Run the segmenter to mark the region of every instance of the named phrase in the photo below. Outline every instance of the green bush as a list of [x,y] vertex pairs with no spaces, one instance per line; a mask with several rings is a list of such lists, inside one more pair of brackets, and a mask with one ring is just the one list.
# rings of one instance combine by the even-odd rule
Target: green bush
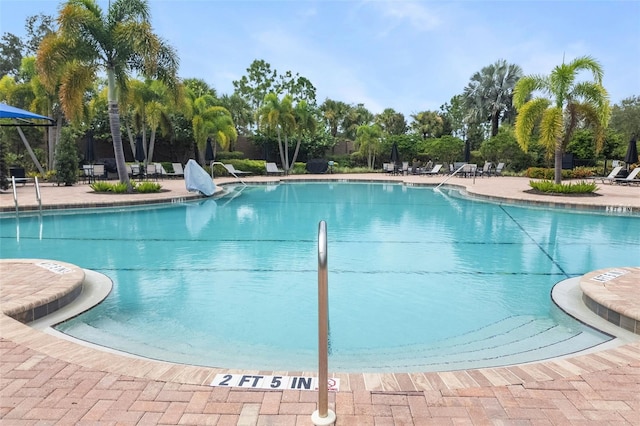
[[216,154],[216,161],[227,162],[222,160],[237,160],[244,159],[244,153],[240,151],[234,151],[230,152],[224,151],[218,151]]
[[134,190],[139,193],[155,193],[160,192],[161,188],[162,188],[161,185],[155,182],[150,182],[146,181],[144,182],[140,182],[135,185]]
[[548,180],[541,181],[530,181],[530,185],[532,188],[542,192],[548,193],[569,194],[582,194],[593,193],[599,189],[595,183],[596,182],[584,182],[564,184],[557,184]]
[[111,190],[112,185],[110,183],[102,181],[97,181],[89,185],[96,192],[110,192]]
[[80,158],[75,141],[75,136],[72,129],[68,127],[63,127],[60,140],[56,148],[55,156],[56,160],[56,172],[57,182],[69,186],[77,182],[78,178],[78,163]]
[[[562,179],[582,179],[594,176],[598,173],[594,167],[578,167],[572,170],[562,170]],[[531,167],[526,170],[525,175],[527,177],[535,179],[543,179],[550,180],[554,179],[554,168],[547,168]]]

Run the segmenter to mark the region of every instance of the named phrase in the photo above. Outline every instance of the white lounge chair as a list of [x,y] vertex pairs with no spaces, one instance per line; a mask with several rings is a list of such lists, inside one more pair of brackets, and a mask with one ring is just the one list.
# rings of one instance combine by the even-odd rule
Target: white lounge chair
[[617,166],[612,169],[612,171],[607,176],[603,177],[596,177],[590,178],[595,181],[600,180],[602,184],[603,183],[610,183],[610,184],[614,183],[619,172],[621,171],[623,167],[621,166]]
[[167,173],[165,174],[169,177],[184,177],[184,171],[183,167],[181,163],[172,163],[173,171],[172,173]]
[[284,170],[278,169],[276,163],[270,162],[266,162],[265,164],[266,170],[266,174],[269,175],[280,175],[284,174]]
[[443,166],[443,164],[436,164],[432,169],[427,171],[428,170],[423,171],[422,174],[429,175],[437,175],[440,171],[440,170]]
[[615,183],[620,184],[640,184],[640,178],[636,178],[640,172],[640,167],[637,167],[631,171],[627,177],[623,178],[619,178],[615,179]]
[[235,176],[240,175],[250,174],[252,172],[243,171],[235,169],[233,165],[231,164],[225,164],[224,166],[227,171],[231,174]]
[[497,176],[501,176],[502,174],[502,172],[505,166],[505,163],[503,162],[499,162],[494,172],[494,175]]

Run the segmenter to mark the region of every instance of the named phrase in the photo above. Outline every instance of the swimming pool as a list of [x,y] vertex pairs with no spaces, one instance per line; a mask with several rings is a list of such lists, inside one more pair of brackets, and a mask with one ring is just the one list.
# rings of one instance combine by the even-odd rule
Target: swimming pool
[[1,220],[2,257],[45,258],[62,260],[104,273],[114,280],[114,291],[101,305],[59,326],[60,330],[78,338],[125,351],[174,362],[247,369],[308,371],[316,368],[317,223],[326,219],[328,227],[331,369],[335,371],[430,371],[501,365],[544,359],[594,346],[610,338],[562,315],[553,305],[548,294],[555,282],[599,268],[632,265],[638,259],[637,236],[629,231],[637,228],[638,218],[535,209],[468,200],[452,192],[393,184],[342,183],[308,183],[250,186],[228,198],[148,209],[119,209],[107,212],[80,212],[21,218],[19,240],[14,219]]

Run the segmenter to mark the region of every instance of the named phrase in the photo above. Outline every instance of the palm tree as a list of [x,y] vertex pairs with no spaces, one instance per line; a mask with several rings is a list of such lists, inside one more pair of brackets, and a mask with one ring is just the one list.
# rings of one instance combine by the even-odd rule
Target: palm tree
[[[515,128],[518,143],[526,153],[530,139],[536,125],[539,124],[539,140],[547,149],[547,153],[555,153],[555,183],[561,183],[562,159],[565,149],[578,125],[584,123],[592,126],[595,131],[596,150],[599,151],[603,145],[605,131],[610,115],[610,108],[607,91],[602,84],[603,73],[601,65],[592,57],[584,56],[575,59],[569,63],[556,66],[549,76],[526,76],[519,80],[515,87],[513,101],[518,111]],[[592,73],[593,81],[577,81],[578,74],[583,71]],[[541,92],[549,97],[537,97],[527,100],[535,92]]]
[[260,124],[266,126],[267,130],[275,131],[277,136],[279,151],[282,165],[284,170],[287,175],[291,167],[289,162],[288,147],[288,137],[292,134],[296,124],[294,111],[292,103],[292,97],[289,95],[284,96],[281,101],[276,94],[272,92],[265,96],[263,104],[259,112],[259,120]]
[[444,130],[444,121],[441,115],[435,111],[423,111],[416,114],[412,114],[411,116],[413,120],[410,126],[412,130],[421,136],[423,139],[441,137]]
[[373,169],[376,155],[380,153],[382,142],[382,135],[383,133],[381,127],[377,124],[372,125],[362,125],[357,128],[356,137],[356,145],[361,153],[367,155],[368,165],[369,169]]
[[489,121],[491,125],[491,136],[497,135],[499,124],[509,113],[512,107],[513,90],[517,81],[522,77],[522,69],[517,65],[508,63],[504,60],[499,60],[495,63],[486,67],[472,75],[471,80],[463,92],[465,103],[471,114],[479,123]]
[[137,71],[146,77],[159,79],[172,89],[177,85],[178,58],[175,51],[153,32],[149,20],[149,8],[147,0],[113,0],[105,14],[94,0],[68,0],[60,11],[58,19],[59,30],[44,38],[37,55],[38,68],[45,84],[56,85],[59,78],[61,104],[66,116],[71,119],[78,119],[82,106],[82,94],[100,70],[106,72],[108,88],[108,103],[109,119],[119,180],[131,187],[127,173],[120,130],[119,95],[125,92],[128,72]]
[[295,133],[297,137],[297,140],[293,156],[289,166],[293,167],[297,158],[301,142],[305,134],[312,134],[316,131],[317,123],[313,111],[305,100],[300,100],[294,108],[295,126]]
[[[187,88],[188,96],[188,101],[185,109],[187,117],[191,118],[194,139],[198,148],[199,156],[199,160],[201,164],[205,164],[205,154],[207,138],[213,137],[223,149],[227,149],[229,145],[237,139],[237,132],[230,112],[225,108],[220,106],[216,106],[217,99],[208,92],[196,92],[205,94],[197,97],[192,88]],[[218,145],[214,143],[214,157]]]

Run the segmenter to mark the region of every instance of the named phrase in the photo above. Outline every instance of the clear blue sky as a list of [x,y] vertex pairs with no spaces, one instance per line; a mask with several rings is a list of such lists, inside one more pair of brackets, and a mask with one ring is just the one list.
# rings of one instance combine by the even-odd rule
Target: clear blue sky
[[[221,94],[233,92],[232,81],[240,78],[254,59],[263,59],[280,73],[290,70],[309,79],[316,86],[318,104],[328,98],[351,103],[362,103],[375,114],[389,107],[408,115],[423,110],[436,110],[453,96],[462,92],[472,74],[499,59],[520,65],[525,74],[549,74],[554,66],[582,55],[591,55],[601,62],[605,71],[604,83],[613,103],[640,93],[640,0],[616,1],[472,1],[335,1],[151,0],[151,21],[155,31],[177,50],[180,57],[180,76],[203,79]],[[10,32],[23,37],[26,17],[41,13],[55,15],[62,1],[44,0],[0,0],[0,33]],[[100,0],[99,4],[105,9],[109,2]]]

